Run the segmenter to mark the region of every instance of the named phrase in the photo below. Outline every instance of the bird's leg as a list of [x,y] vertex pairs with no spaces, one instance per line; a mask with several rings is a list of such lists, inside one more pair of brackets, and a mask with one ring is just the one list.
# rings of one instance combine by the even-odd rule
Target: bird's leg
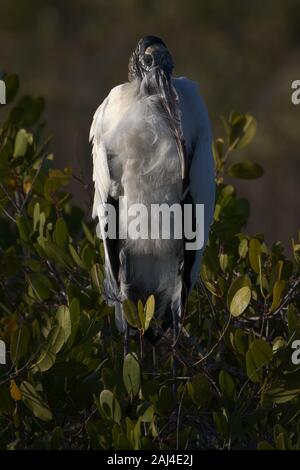
[[172,370],[174,383],[173,386],[173,391],[174,395],[176,394],[177,386],[176,387],[177,368],[178,362],[177,364],[176,353],[176,346],[178,339],[179,328],[180,312],[180,302],[176,302],[172,303],[171,308],[172,312],[173,330],[172,352],[173,359]]
[[126,323],[124,333],[124,358],[129,352],[129,326],[127,322]]
[[152,356],[153,362],[153,366],[155,369],[157,364],[156,357],[156,353],[154,345],[152,348]]
[[172,309],[173,323],[173,332],[172,351],[172,361],[173,359],[172,365],[173,382],[174,381],[172,388],[174,396],[176,393],[176,384],[177,368],[176,353],[175,355],[176,341],[177,336],[176,333],[176,315],[174,311]]

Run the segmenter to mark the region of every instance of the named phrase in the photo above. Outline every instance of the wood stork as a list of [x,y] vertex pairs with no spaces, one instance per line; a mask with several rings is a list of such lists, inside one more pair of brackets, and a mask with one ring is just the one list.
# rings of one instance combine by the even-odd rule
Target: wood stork
[[[129,81],[113,88],[95,113],[90,132],[93,149],[93,177],[95,188],[93,216],[99,218],[96,234],[103,239],[105,255],[105,274],[104,289],[107,302],[115,307],[116,324],[119,330],[128,334],[128,329],[121,304],[125,298],[144,301],[150,294],[154,294],[156,302],[156,318],[161,319],[166,328],[173,323],[174,329],[178,327],[187,298],[199,275],[202,254],[207,240],[213,216],[215,195],[214,166],[212,152],[212,136],[207,110],[194,82],[186,78],[176,78],[172,76],[173,60],[164,42],[157,37],[147,36],[140,40],[129,61]],[[115,208],[118,230],[128,221],[128,205],[143,204],[147,209],[156,204],[179,204],[183,207],[188,204],[194,207],[204,204],[204,225],[196,224],[196,233],[202,230],[204,245],[200,248],[186,250],[184,237],[177,239],[174,235],[166,240],[161,235],[159,239],[131,237],[107,236],[107,228],[112,216],[107,206]],[[149,214],[140,216],[140,223],[148,223]],[[190,223],[195,222],[195,210],[190,215]],[[128,198],[126,208],[120,202],[124,197]],[[157,218],[156,223],[161,225],[161,220]]]

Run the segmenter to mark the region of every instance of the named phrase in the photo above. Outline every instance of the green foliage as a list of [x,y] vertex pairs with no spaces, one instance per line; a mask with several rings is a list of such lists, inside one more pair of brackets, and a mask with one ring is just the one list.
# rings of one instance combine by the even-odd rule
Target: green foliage
[[[210,239],[203,258],[201,277],[189,299],[180,335],[175,342],[171,332],[165,332],[153,347],[146,337],[161,326],[155,316],[155,300],[153,296],[136,305],[128,300],[124,302],[125,315],[130,327],[138,330],[135,336],[130,336],[130,354],[123,358],[123,338],[116,329],[113,309],[105,304],[102,292],[104,259],[102,242],[95,237],[95,228],[72,203],[68,185],[72,177],[72,169],[53,169],[53,156],[47,150],[48,140],[41,135],[43,102],[41,98],[25,97],[12,104],[0,130],[0,336],[7,344],[7,365],[0,365],[0,449],[157,449],[192,448],[221,449],[227,448],[300,449],[300,368],[291,361],[293,340],[300,337],[299,261],[300,239],[292,242],[293,260],[287,259],[279,242],[268,248],[261,234],[247,235],[244,231],[250,211],[248,201],[238,197],[233,186],[224,182],[226,175],[251,178],[262,175],[259,165],[242,162],[233,165],[229,162],[232,153],[248,145],[254,136],[256,125],[253,116],[233,113],[224,122],[226,138],[215,141],[214,150],[217,172],[217,199]],[[18,78],[6,76],[10,102],[18,92]],[[176,378],[171,372],[175,356]]]
[[124,359],[123,368],[123,378],[125,387],[127,392],[131,399],[136,396],[137,396],[140,389],[140,367],[138,361],[138,359],[135,354],[127,354]]

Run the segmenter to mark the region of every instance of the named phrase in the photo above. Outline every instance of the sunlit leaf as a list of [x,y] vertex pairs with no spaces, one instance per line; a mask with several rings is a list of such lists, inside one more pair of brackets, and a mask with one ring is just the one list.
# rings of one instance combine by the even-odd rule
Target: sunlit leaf
[[285,291],[286,282],[282,280],[278,280],[280,281],[276,281],[273,288],[273,296],[270,312],[274,312],[279,306],[281,302],[283,295],[284,289]]
[[259,382],[262,378],[263,372],[263,368],[268,365],[272,357],[272,349],[266,341],[259,339],[255,339],[250,345],[249,349],[246,354],[247,374],[249,378],[252,382]]
[[149,296],[146,302],[145,309],[145,330],[147,330],[154,315],[155,311],[155,299],[154,295],[150,295],[152,296]]
[[33,412],[34,416],[43,421],[48,421],[52,420],[52,414],[48,406],[42,399],[40,395],[36,390],[32,384],[27,381],[22,381],[20,388],[21,392],[23,401],[28,408]]
[[22,399],[22,394],[20,390],[15,381],[16,380],[11,380],[10,385],[10,393],[13,400],[18,401]]
[[99,399],[101,407],[106,416],[114,421],[114,422],[119,423],[121,419],[122,415],[121,408],[117,399],[114,395],[110,390],[103,390],[100,395],[100,399]]
[[251,298],[251,282],[249,276],[245,275],[244,276],[240,276],[234,279],[229,289],[227,296],[227,305],[230,312],[233,316],[238,316],[242,314],[248,306],[250,302]]
[[254,271],[258,274],[260,270],[259,263],[259,259],[261,255],[261,245],[259,241],[254,238],[250,240],[249,247],[249,259],[251,267]]
[[67,341],[71,334],[72,329],[71,324],[71,318],[70,311],[68,307],[64,305],[63,305],[58,308],[56,315],[56,318],[58,322],[59,326],[60,325],[64,332],[64,336],[65,342]]
[[140,387],[140,382],[141,378],[140,367],[137,357],[134,353],[126,354],[123,365],[123,379],[125,387],[129,396],[132,397],[136,396],[138,394]]
[[255,135],[257,126],[255,118],[249,114],[244,115],[234,112],[230,114],[229,123],[230,127],[229,138],[229,143],[231,148],[236,149],[240,149],[246,146],[251,142]]

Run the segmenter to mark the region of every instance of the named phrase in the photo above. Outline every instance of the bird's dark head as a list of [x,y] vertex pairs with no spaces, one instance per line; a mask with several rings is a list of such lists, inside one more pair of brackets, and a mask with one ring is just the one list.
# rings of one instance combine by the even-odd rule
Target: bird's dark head
[[162,70],[166,76],[170,77],[173,69],[173,62],[172,57],[165,44],[160,38],[153,36],[147,36],[139,40],[136,48],[132,54],[129,61],[129,81],[136,79],[142,80],[145,76],[155,70]]

